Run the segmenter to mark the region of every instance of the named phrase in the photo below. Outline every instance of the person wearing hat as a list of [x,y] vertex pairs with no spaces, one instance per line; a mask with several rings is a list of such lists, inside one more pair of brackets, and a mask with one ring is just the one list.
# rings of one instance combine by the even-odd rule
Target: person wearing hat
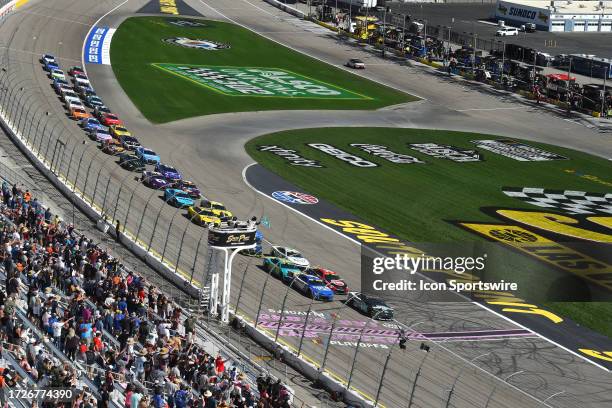
[[207,390],[204,394],[205,400],[206,400],[205,404],[205,408],[217,408],[217,401],[213,395],[210,391],[211,390]]
[[148,352],[146,348],[142,348],[139,352],[134,361],[134,367],[136,378],[140,381],[144,381],[145,375],[145,365],[147,361],[147,357]]

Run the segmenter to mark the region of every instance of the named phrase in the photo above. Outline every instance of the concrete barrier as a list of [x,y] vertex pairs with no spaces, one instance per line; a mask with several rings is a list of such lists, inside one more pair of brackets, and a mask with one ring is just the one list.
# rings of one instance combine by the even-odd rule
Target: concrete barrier
[[263,0],[270,4],[288,13],[298,17],[300,18],[304,18],[305,17],[305,13],[299,10],[289,6],[279,1],[275,0]]
[[295,352],[286,346],[275,342],[273,337],[265,332],[255,328],[240,315],[232,314],[232,318],[238,319],[244,327],[245,332],[253,339],[278,357],[282,353],[282,361],[289,365],[313,382],[317,382],[325,388],[328,392],[333,393],[342,397],[342,401],[352,406],[366,408],[374,406],[373,402],[367,399],[355,392],[347,389],[345,384],[333,378],[326,372],[322,372],[319,367],[297,356]]

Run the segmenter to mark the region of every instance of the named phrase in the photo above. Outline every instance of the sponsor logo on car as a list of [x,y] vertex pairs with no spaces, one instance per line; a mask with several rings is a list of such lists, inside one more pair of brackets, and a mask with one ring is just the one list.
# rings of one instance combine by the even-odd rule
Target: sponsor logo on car
[[286,149],[281,146],[273,145],[261,145],[257,147],[257,150],[265,152],[269,152],[287,160],[291,165],[297,166],[308,167],[323,168],[324,166],[320,164],[318,160],[307,159],[303,157],[294,150]]
[[478,162],[483,161],[482,155],[481,155],[475,150],[462,149],[454,146],[434,143],[420,143],[418,144],[409,144],[409,147],[424,154],[437,158],[451,160],[457,162]]
[[378,167],[378,164],[368,161],[358,156],[352,154],[328,144],[320,143],[310,143],[307,145],[322,152],[334,157],[338,159],[346,162],[354,166],[367,168],[372,167]]
[[554,153],[513,140],[504,139],[502,140],[475,140],[470,141],[478,146],[478,147],[509,158],[520,161],[541,161],[564,160],[568,160],[568,158]]
[[407,155],[396,153],[389,150],[389,148],[383,145],[365,144],[358,143],[354,143],[349,145],[355,147],[356,147],[362,150],[375,156],[380,157],[390,162],[398,164],[416,164],[414,163],[424,164],[425,162],[415,157]]
[[[346,89],[279,68],[243,67],[195,65],[187,65],[160,63],[154,63],[153,66],[227,96],[247,96],[297,98],[360,100],[371,98]],[[182,43],[191,46],[195,43]]]
[[272,197],[280,201],[292,204],[302,204],[306,205],[315,204],[319,202],[318,198],[314,196],[307,194],[298,192],[286,191],[276,191],[272,193]]
[[223,49],[229,49],[231,45],[217,42],[209,40],[199,39],[192,39],[184,37],[176,37],[172,38],[169,38],[161,40],[167,43],[184,47],[204,50],[211,51]]

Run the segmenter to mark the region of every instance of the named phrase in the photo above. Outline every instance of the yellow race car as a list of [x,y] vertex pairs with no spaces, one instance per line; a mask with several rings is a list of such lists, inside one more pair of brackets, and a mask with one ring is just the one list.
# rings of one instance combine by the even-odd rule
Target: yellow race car
[[113,125],[109,127],[110,132],[113,137],[118,139],[119,137],[124,136],[131,136],[131,132],[128,131],[128,129],[121,125]]
[[220,221],[219,217],[211,210],[209,209],[197,206],[192,206],[188,208],[188,216],[191,221],[199,225],[204,225],[212,223],[219,223]]
[[216,216],[221,217],[231,217],[234,215],[228,210],[227,210],[224,204],[215,201],[201,200],[200,206],[205,209],[212,211]]

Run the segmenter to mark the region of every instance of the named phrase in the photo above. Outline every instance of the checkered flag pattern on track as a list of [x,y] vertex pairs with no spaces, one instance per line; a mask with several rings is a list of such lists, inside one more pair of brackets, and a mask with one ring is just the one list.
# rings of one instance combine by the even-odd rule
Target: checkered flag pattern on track
[[594,193],[581,191],[565,190],[552,190],[540,188],[525,187],[521,188],[507,187],[502,188],[503,193],[510,197],[516,198],[530,204],[541,207],[557,209],[568,214],[612,214],[612,193]]

